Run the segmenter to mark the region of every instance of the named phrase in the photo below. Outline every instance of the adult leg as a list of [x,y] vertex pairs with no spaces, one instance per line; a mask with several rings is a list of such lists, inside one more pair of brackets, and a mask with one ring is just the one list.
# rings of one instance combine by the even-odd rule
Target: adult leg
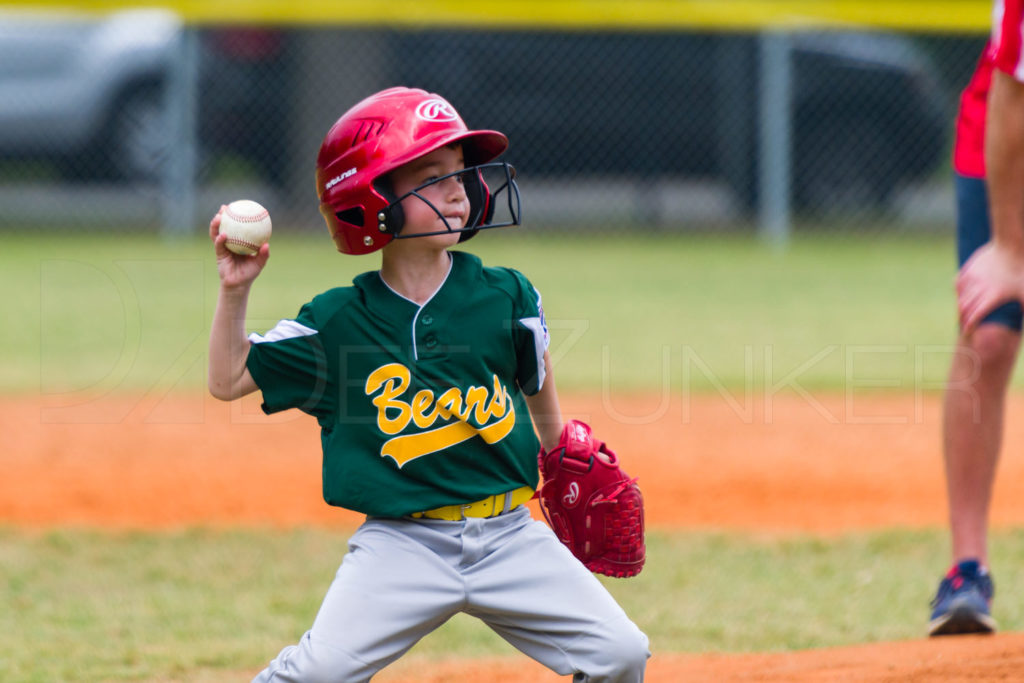
[[[943,446],[954,563],[974,559],[983,567],[987,565],[987,532],[988,512],[1002,438],[1006,392],[1020,344],[1022,316],[1020,303],[1013,302],[997,308],[971,336],[958,338],[944,399],[943,430]],[[987,192],[984,180],[954,174],[957,205],[957,256],[961,266],[979,248],[990,240],[990,224]]]
[[574,674],[574,680],[595,683],[638,683],[643,681],[647,659],[650,655],[648,639],[631,620],[599,581],[558,540],[544,523],[531,518],[527,509],[523,508],[492,520],[484,520],[483,545],[479,560],[469,565],[463,573],[467,589],[467,613],[477,616],[518,649],[562,675]]
[[961,337],[958,341],[944,399],[943,440],[953,557],[954,563],[973,558],[986,567],[988,560],[987,533],[989,508],[1002,439],[1007,388],[1020,344],[1020,334],[1002,324],[983,324],[968,338]]
[[[988,514],[1002,439],[1006,391],[1020,344],[1021,306],[1015,301],[992,311],[970,337],[959,336],[944,399],[943,430],[943,454],[946,472],[953,565],[941,581],[932,605],[929,635],[939,635],[995,631],[996,625],[989,612],[995,587],[988,570]],[[958,256],[961,265],[990,238],[987,196],[984,180],[956,175]]]

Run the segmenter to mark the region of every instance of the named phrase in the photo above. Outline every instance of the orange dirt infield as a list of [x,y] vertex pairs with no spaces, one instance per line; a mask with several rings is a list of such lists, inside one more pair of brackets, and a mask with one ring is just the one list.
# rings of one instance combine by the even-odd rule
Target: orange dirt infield
[[[805,395],[666,397],[616,395],[607,399],[563,394],[563,412],[584,420],[622,457],[626,470],[641,480],[649,527],[831,534],[886,527],[943,527],[946,515],[940,447],[940,400],[934,396]],[[149,395],[140,397],[0,399],[0,420],[7,442],[0,456],[0,522],[31,527],[79,525],[119,528],[171,528],[194,525],[355,526],[360,516],[326,506],[320,498],[319,438],[313,419],[297,414],[263,417],[254,396],[230,405],[199,396]],[[895,681],[1015,680],[1024,675],[1024,634],[1002,634],[995,637],[927,640],[794,653],[739,655],[656,654],[650,663],[648,680]],[[478,680],[497,682],[563,680],[529,661],[443,662],[426,674],[399,663],[376,680],[407,683]],[[992,508],[993,525],[1024,525],[1024,458],[1024,422],[1010,420]],[[1009,414],[1021,414],[1024,397],[1011,396]]]
[[[1024,670],[1024,634],[1003,634],[995,636],[976,636],[888,643],[798,652],[732,655],[655,654],[648,663],[646,680],[652,683],[737,683],[743,681],[782,683],[870,682],[911,683],[1002,681],[1021,680]],[[433,662],[429,674],[415,673],[400,661],[374,679],[378,683],[465,683],[471,681],[486,681],[490,683],[554,683],[568,680],[525,658],[511,660]]]

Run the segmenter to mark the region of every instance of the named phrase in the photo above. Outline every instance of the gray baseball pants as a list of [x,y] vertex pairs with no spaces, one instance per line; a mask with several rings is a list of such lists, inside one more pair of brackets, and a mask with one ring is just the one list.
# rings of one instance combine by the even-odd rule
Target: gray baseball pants
[[288,646],[254,679],[254,683],[355,683],[365,681],[410,649],[418,641],[460,611],[478,618],[515,647],[557,673],[591,683],[642,683],[649,651],[648,640],[596,578],[560,543],[545,523],[533,519],[526,507],[520,506],[505,514],[489,519],[470,518],[460,522],[428,520],[369,518],[349,540],[349,548],[312,626],[297,645]]

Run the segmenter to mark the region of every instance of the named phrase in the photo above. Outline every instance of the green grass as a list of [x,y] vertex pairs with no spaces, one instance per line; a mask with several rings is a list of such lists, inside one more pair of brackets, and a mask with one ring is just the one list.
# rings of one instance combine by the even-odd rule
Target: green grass
[[[216,680],[239,680],[239,671],[259,668],[308,628],[345,549],[345,534],[320,530],[275,531],[193,530],[170,533],[120,533],[79,530],[27,531],[0,527],[0,667],[5,682],[186,680],[202,671],[225,674]],[[601,579],[650,638],[654,652],[713,652],[775,651],[923,637],[930,597],[946,564],[944,534],[937,531],[893,531],[825,539],[660,532],[649,534],[649,562],[641,576],[629,580]],[[424,659],[511,655],[514,651],[477,621],[461,615],[421,642],[411,654]],[[1024,605],[1015,599],[998,599],[998,586],[1024,584],[1024,531],[999,531],[993,537],[997,592],[994,613],[1004,631],[1024,629]]]
[[[562,390],[682,388],[700,390],[762,386],[838,390],[853,386],[891,390],[938,389],[945,375],[955,329],[953,291],[954,260],[951,240],[930,235],[800,236],[781,254],[749,237],[544,235],[535,230],[485,233],[468,245],[489,264],[514,266],[526,273],[542,292],[551,330],[556,373]],[[155,387],[202,391],[208,328],[218,284],[210,246],[205,239],[162,240],[156,236],[52,233],[11,233],[0,255],[0,283],[8,293],[0,307],[7,324],[0,334],[6,360],[0,370],[0,391],[56,393],[151,390]],[[323,234],[289,234],[279,227],[268,268],[254,286],[249,312],[249,328],[260,331],[293,314],[312,294],[350,282],[353,274],[378,267],[378,256],[350,257],[337,254]]]

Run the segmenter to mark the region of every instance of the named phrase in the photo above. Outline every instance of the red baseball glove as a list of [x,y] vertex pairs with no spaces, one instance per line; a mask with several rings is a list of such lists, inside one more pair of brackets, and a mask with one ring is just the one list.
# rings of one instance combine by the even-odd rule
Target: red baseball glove
[[557,536],[584,565],[593,572],[615,577],[629,577],[638,574],[644,565],[645,551],[642,495],[636,481],[623,472],[614,453],[602,442],[594,440],[591,428],[583,422],[572,420],[564,426],[558,446],[549,452],[540,451],[539,462],[544,481],[539,493],[540,507],[547,521]]

